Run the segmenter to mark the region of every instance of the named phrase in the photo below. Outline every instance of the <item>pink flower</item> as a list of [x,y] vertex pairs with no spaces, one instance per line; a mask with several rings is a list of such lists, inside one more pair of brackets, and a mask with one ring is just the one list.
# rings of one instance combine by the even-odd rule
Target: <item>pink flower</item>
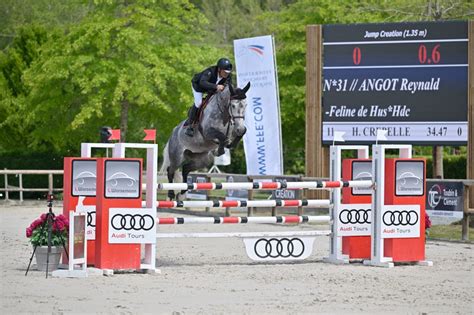
[[30,227],[34,230],[35,229],[39,226],[41,226],[43,222],[41,219],[37,219],[34,221],[33,222]]
[[53,231],[59,231],[59,232],[63,231],[63,230],[65,226],[63,222],[58,220],[54,222],[53,227]]
[[426,212],[425,215],[425,229],[429,229],[430,228],[432,224],[428,214]]
[[31,237],[32,235],[33,230],[29,227],[29,228],[26,229],[26,234],[27,238]]

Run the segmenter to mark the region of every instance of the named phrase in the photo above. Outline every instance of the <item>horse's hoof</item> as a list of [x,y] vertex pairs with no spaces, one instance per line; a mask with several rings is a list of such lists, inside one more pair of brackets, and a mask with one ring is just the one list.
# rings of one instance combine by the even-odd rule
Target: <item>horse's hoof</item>
[[168,197],[170,200],[170,201],[174,200],[175,196],[175,193],[173,192],[168,192]]
[[220,156],[224,154],[225,152],[225,151],[224,147],[219,147],[217,154],[217,156]]

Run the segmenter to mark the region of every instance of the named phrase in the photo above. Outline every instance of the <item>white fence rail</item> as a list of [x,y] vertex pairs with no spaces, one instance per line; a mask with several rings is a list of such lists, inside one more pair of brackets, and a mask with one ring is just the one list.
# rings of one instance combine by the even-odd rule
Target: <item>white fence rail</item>
[[[0,175],[4,175],[4,187],[0,189],[1,192],[5,192],[5,200],[10,200],[10,192],[19,192],[20,202],[23,202],[23,192],[47,192],[50,194],[57,191],[62,191],[64,188],[54,188],[53,175],[63,175],[63,170],[9,170],[5,169],[0,171]],[[23,175],[48,175],[48,188],[27,188],[23,187]],[[18,186],[9,185],[8,177],[13,175],[13,176],[18,177]]]

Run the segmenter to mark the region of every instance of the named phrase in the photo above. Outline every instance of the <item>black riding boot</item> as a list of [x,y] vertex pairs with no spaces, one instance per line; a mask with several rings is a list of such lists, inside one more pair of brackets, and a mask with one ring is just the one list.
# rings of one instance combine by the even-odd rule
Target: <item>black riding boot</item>
[[197,118],[197,114],[199,109],[193,105],[190,109],[188,114],[188,119],[185,124],[186,127],[186,125],[188,126],[185,132],[186,135],[192,137],[194,136],[194,130],[193,125],[195,122]]

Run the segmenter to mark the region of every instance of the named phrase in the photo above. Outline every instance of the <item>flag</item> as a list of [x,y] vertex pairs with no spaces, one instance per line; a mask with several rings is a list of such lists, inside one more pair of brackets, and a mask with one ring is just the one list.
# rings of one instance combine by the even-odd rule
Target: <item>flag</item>
[[111,135],[108,140],[116,140],[120,141],[121,134],[120,133],[120,129],[112,129],[111,131]]
[[345,140],[343,136],[345,135],[345,132],[337,131],[335,131],[334,134],[333,142],[345,142]]
[[146,134],[144,138],[142,139],[145,141],[151,141],[155,142],[156,138],[156,129],[144,129],[145,134]]
[[377,130],[376,141],[387,140],[388,140],[386,136],[387,132],[387,130],[383,130],[379,129]]

